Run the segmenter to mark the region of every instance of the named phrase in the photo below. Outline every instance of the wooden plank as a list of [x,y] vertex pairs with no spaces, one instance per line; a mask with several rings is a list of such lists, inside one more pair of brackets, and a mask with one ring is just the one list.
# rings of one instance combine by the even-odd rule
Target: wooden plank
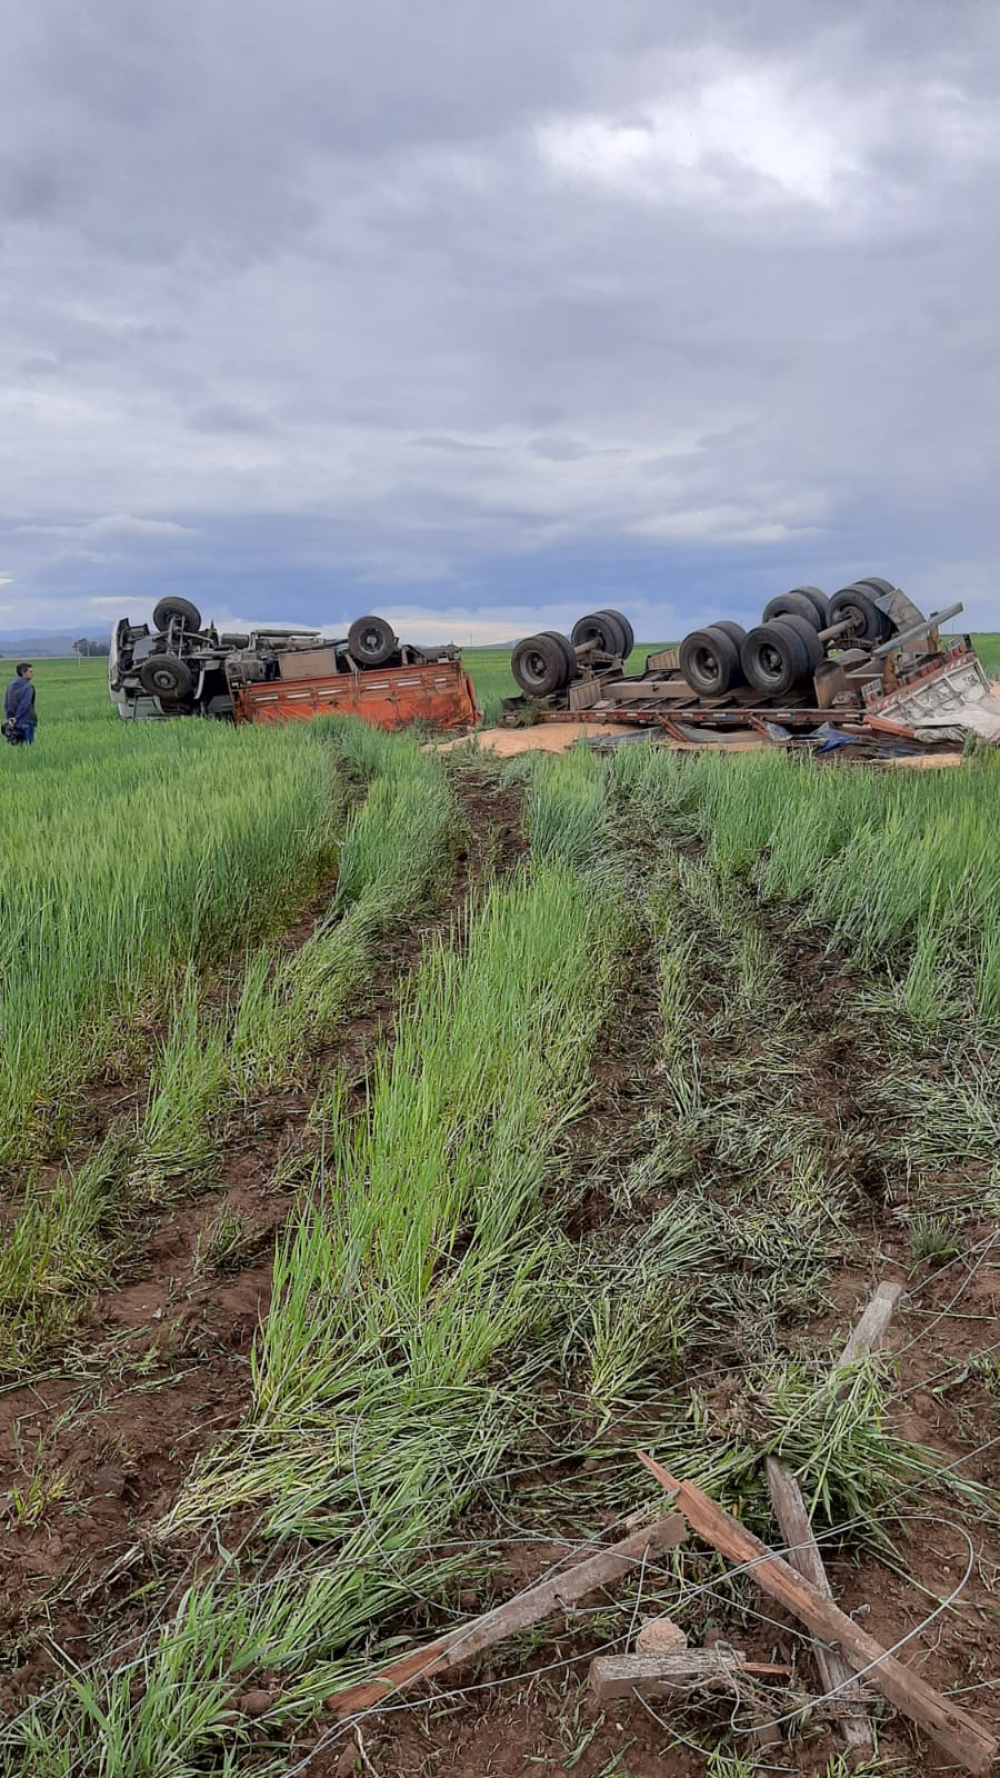
[[594,1657],[589,1670],[589,1683],[596,1701],[600,1704],[638,1694],[648,1696],[684,1694],[696,1689],[733,1690],[739,1675],[787,1677],[791,1671],[787,1666],[762,1663],[748,1663],[738,1651],[716,1648],[695,1648],[656,1654],[636,1654]]
[[870,1681],[900,1712],[922,1726],[941,1751],[976,1775],[987,1771],[1000,1750],[1000,1744],[973,1717],[941,1695],[887,1651],[786,1562],[771,1551],[693,1484],[679,1481],[646,1454],[639,1451],[639,1460],[673,1496],[680,1511],[703,1539],[745,1570],[764,1591],[776,1598],[819,1637],[842,1650],[856,1673],[864,1670]]
[[[832,1591],[798,1483],[785,1466],[772,1457],[767,1457],[766,1469],[769,1494],[789,1563],[825,1597],[832,1600]],[[837,1694],[856,1708],[856,1714],[845,1716],[841,1725],[845,1740],[850,1747],[869,1748],[873,1745],[872,1731],[865,1717],[860,1688],[850,1665],[839,1651],[819,1642],[813,1648],[824,1692]]]
[[883,1341],[890,1321],[903,1292],[902,1283],[883,1281],[878,1287],[846,1344],[839,1362],[841,1366],[849,1365],[861,1357],[879,1349]]
[[[767,1458],[766,1471],[769,1494],[790,1565],[831,1601],[833,1596],[820,1551],[810,1523],[801,1489],[789,1470],[774,1457]],[[874,1738],[870,1723],[865,1720],[860,1688],[854,1678],[851,1666],[839,1651],[817,1642],[815,1649],[816,1661],[825,1691],[840,1696],[846,1705],[855,1707],[843,1718],[842,1731],[848,1747],[871,1748]],[[881,1282],[847,1342],[840,1360],[842,1367],[879,1348],[904,1287],[898,1283]]]
[[613,1586],[635,1570],[644,1558],[677,1546],[687,1538],[686,1522],[680,1514],[671,1512],[618,1543],[602,1549],[463,1626],[397,1659],[374,1678],[326,1699],[326,1707],[342,1716],[373,1707],[416,1681],[461,1665],[494,1645],[597,1590]]

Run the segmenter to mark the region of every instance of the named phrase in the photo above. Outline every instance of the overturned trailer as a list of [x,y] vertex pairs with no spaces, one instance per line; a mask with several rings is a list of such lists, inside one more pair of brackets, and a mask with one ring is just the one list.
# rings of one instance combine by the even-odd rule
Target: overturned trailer
[[478,719],[473,687],[457,649],[450,647],[428,650],[401,643],[386,619],[369,615],[354,621],[345,637],[326,636],[322,631],[285,626],[260,626],[243,633],[220,632],[213,624],[204,624],[198,608],[183,598],[166,598],[155,607],[152,629],[123,619],[115,626],[109,660],[109,694],[125,720],[164,720],[193,716],[242,723],[266,724],[331,715],[353,715],[389,731],[422,721],[437,729],[470,728]]
[[504,701],[506,722],[555,720],[658,728],[679,744],[743,732],[777,742],[818,733],[929,745],[961,745],[970,732],[993,744],[1000,743],[1000,700],[968,636],[941,636],[941,625],[962,613],[960,602],[926,618],[901,589],[881,578],[869,576],[829,598],[814,586],[801,586],[768,602],[759,625],[749,630],[725,620],[690,633],[678,647],[650,652],[640,673],[627,675],[624,664],[634,645],[629,621],[619,612],[604,609],[579,620],[569,637],[547,631],[519,642],[512,655],[512,671],[523,695]]

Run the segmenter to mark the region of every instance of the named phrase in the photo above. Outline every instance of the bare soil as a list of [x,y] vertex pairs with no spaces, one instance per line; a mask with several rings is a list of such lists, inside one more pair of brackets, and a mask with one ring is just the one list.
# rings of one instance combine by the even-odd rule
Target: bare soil
[[[532,752],[563,753],[576,744],[612,745],[651,736],[648,728],[619,723],[544,721],[517,727],[498,727],[474,731],[466,737],[442,743],[428,743],[435,751],[446,753],[471,747],[499,758],[509,758]],[[775,744],[761,736],[716,734],[706,732],[704,738],[696,741],[679,741],[662,734],[650,743],[677,753],[720,751],[738,754],[773,750]],[[942,752],[902,755],[873,759],[870,753],[863,755],[863,763],[882,767],[926,769],[947,768],[962,765],[962,752]],[[854,763],[852,749],[831,756],[831,763]]]

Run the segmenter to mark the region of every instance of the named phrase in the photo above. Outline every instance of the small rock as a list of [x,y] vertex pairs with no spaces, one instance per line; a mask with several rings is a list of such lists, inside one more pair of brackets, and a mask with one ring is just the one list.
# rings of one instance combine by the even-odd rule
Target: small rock
[[274,1701],[272,1696],[268,1691],[261,1689],[253,1689],[241,1695],[238,1701],[238,1706],[242,1714],[250,1718],[259,1718],[265,1715],[271,1708]]
[[676,1651],[686,1648],[688,1640],[684,1631],[666,1616],[645,1621],[636,1640],[636,1650],[641,1653],[664,1653]]
[[350,1778],[360,1768],[361,1762],[360,1750],[356,1741],[352,1738],[346,1744],[338,1760],[335,1770],[337,1778]]

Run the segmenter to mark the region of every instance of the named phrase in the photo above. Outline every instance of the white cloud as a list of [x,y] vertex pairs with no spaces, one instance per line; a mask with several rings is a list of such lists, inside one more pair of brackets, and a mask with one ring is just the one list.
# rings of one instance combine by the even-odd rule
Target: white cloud
[[766,66],[714,75],[655,99],[623,118],[595,114],[552,120],[538,132],[542,159],[558,174],[649,201],[669,196],[694,202],[727,197],[742,204],[790,200],[829,209],[835,207],[863,165],[858,153],[867,136],[864,106],[824,90],[801,85],[788,70]]
[[180,540],[198,535],[196,529],[173,521],[142,518],[126,513],[116,513],[101,517],[81,527],[82,534],[89,537],[161,540]]

